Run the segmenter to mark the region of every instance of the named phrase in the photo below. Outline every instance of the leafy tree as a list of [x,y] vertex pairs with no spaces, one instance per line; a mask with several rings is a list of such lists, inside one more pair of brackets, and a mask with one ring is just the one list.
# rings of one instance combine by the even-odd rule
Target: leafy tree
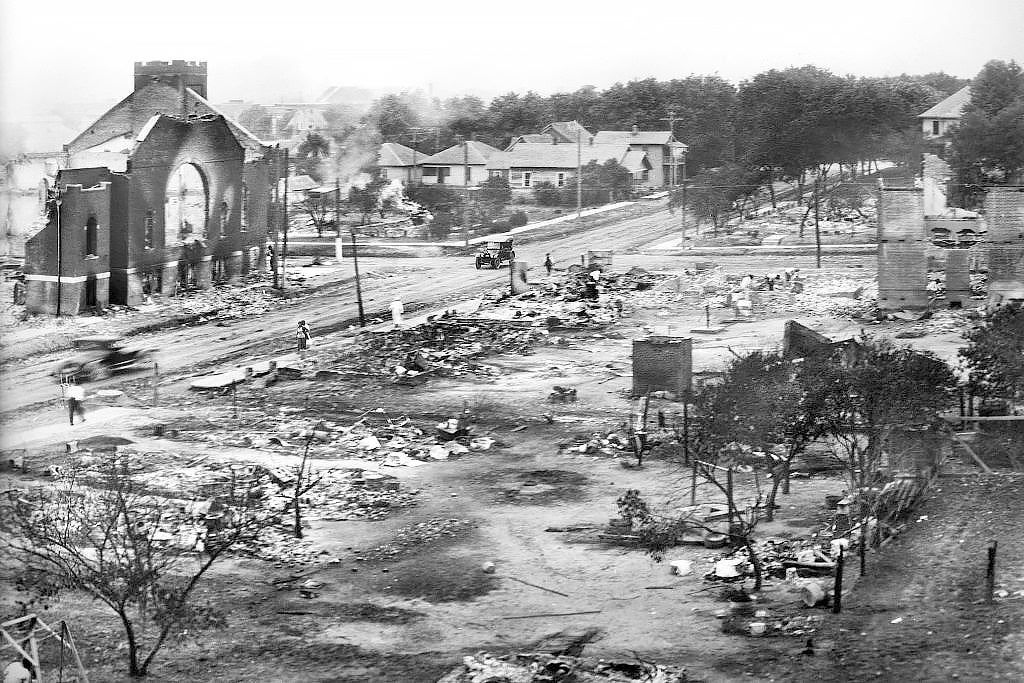
[[426,184],[412,185],[406,188],[408,198],[424,207],[432,213],[436,214],[440,213],[455,214],[459,213],[464,205],[464,199],[462,194],[446,185]]
[[536,93],[529,91],[521,96],[513,92],[493,98],[488,108],[488,117],[490,121],[491,137],[498,138],[499,147],[503,147],[508,143],[512,136],[539,131],[549,122],[549,117],[544,99]]
[[950,147],[949,162],[954,171],[956,181],[950,200],[967,207],[975,207],[981,195],[981,186],[989,184],[1004,184],[1017,182],[1024,171],[1024,73],[1015,62],[990,61],[985,66],[971,85],[971,101],[965,108],[959,124],[949,135]]
[[942,423],[936,415],[950,406],[956,379],[948,366],[933,354],[895,345],[888,341],[864,336],[860,339],[855,361],[849,362],[832,362],[809,366],[799,381],[820,386],[824,431],[833,438],[840,451],[840,459],[853,489],[865,492],[880,481],[880,467],[887,436],[896,428],[932,427]]
[[705,428],[714,430],[718,442],[739,442],[767,452],[774,452],[776,459],[772,467],[773,487],[766,503],[767,519],[772,520],[776,496],[781,485],[784,493],[789,493],[789,473],[792,462],[823,433],[822,401],[812,372],[801,372],[778,352],[755,351],[733,360],[727,368],[721,384],[706,389],[710,396]]
[[481,206],[486,221],[501,213],[511,201],[512,193],[507,179],[500,176],[493,176],[480,184],[480,190],[476,191],[478,202]]
[[[633,191],[633,174],[612,158],[601,164],[592,160],[581,168],[582,198],[582,205],[591,206],[614,201],[628,197]],[[562,191],[562,204],[568,206],[576,204],[577,189],[574,182],[566,184]]]
[[367,112],[362,118],[362,123],[370,125],[377,130],[379,134],[385,138],[407,134],[411,129],[424,125],[424,113],[430,109],[430,105],[420,93],[403,92],[399,94],[387,94],[374,101]]
[[316,132],[310,132],[298,147],[294,156],[296,172],[300,174],[308,174],[318,182],[323,182],[325,177],[324,170],[324,161],[330,157],[331,147],[329,140]]
[[541,181],[533,184],[533,196],[535,201],[542,206],[559,206],[562,202],[562,193],[554,184],[548,181]]
[[969,344],[958,352],[965,362],[969,373],[969,387],[975,395],[1021,400],[1024,396],[1024,306],[1016,303],[997,308],[990,312],[984,322],[964,335]]
[[328,217],[334,208],[333,196],[329,199],[324,195],[318,196],[308,196],[302,201],[298,203],[297,207],[308,215],[317,232],[317,237],[322,237],[324,228],[328,226],[331,221]]
[[160,526],[183,529],[189,521],[177,512],[179,504],[147,493],[138,477],[137,467],[120,454],[105,458],[90,472],[81,467],[69,468],[60,483],[27,491],[10,491],[0,498],[0,540],[7,555],[20,562],[27,575],[49,592],[53,588],[82,591],[107,607],[119,617],[126,637],[129,675],[144,677],[166,642],[176,634],[206,627],[223,627],[223,616],[195,599],[195,590],[212,566],[233,549],[257,539],[266,528],[277,523],[280,511],[271,511],[261,499],[262,477],[233,477],[230,490],[218,502],[221,524],[188,541],[180,534],[168,539]]
[[388,185],[388,181],[378,176],[373,178],[362,187],[354,185],[349,189],[348,198],[349,204],[361,214],[361,222],[365,225],[368,221],[371,214],[380,210],[381,193],[384,187]]

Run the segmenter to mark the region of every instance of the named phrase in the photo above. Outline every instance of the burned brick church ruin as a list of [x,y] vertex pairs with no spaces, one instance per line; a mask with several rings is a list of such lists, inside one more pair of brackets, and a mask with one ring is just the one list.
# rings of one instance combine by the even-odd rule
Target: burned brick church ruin
[[135,62],[133,91],[64,147],[64,159],[50,194],[43,227],[26,241],[27,310],[32,313],[75,315],[87,309],[111,304],[138,305],[150,294],[174,295],[181,287],[206,288],[217,282],[232,282],[245,273],[264,267],[272,188],[277,180],[277,150],[265,145],[247,130],[216,110],[207,99],[207,67],[205,61]]

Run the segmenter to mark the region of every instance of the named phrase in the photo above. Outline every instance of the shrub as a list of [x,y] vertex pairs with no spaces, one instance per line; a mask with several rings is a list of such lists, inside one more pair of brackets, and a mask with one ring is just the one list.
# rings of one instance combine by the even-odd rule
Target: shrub
[[508,225],[513,228],[524,226],[528,223],[528,218],[526,212],[520,210],[512,213],[508,220]]
[[534,184],[533,195],[536,203],[542,206],[558,206],[562,201],[561,192],[550,182],[546,181],[542,181]]

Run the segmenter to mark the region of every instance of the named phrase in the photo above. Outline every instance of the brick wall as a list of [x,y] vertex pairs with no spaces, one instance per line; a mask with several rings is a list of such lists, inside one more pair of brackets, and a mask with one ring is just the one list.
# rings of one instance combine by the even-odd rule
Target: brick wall
[[881,188],[879,198],[878,225],[878,271],[879,309],[892,310],[924,307],[928,305],[927,284],[927,250],[931,240],[925,226],[923,206],[923,192],[917,189],[903,188]]
[[985,197],[984,213],[988,231],[988,275],[989,281],[988,304],[991,308],[1011,301],[1024,301],[1024,187],[988,187]]
[[[108,303],[109,259],[108,250],[112,220],[110,208],[111,183],[105,182],[85,188],[80,184],[65,184],[68,176],[62,174],[57,181],[63,186],[59,218],[55,213],[46,226],[26,242],[26,310],[31,313],[56,314],[59,296],[61,315],[76,315],[90,304],[104,306]],[[94,226],[95,249],[87,249],[87,232],[92,221]],[[94,303],[87,300],[88,291],[94,291]],[[58,275],[60,284],[58,294]]]
[[970,288],[969,251],[965,249],[948,249],[946,253],[946,300],[951,304],[957,303],[964,306],[970,300]]
[[667,391],[681,397],[692,388],[692,342],[691,338],[666,337],[651,337],[633,341],[633,394],[637,396],[656,391]]

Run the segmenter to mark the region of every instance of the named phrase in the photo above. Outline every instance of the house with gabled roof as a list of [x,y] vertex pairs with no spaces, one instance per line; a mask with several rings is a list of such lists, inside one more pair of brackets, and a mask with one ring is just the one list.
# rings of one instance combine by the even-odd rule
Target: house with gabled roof
[[634,190],[642,187],[649,182],[652,165],[644,151],[631,149],[627,144],[597,144],[591,137],[581,144],[574,143],[520,143],[506,153],[508,158],[510,187],[514,190],[528,190],[543,182],[548,182],[557,187],[563,187],[571,183],[576,174],[578,166],[584,166],[593,161],[600,164],[613,159],[632,173]]
[[966,86],[942,100],[918,116],[922,126],[921,131],[925,139],[934,139],[944,137],[952,127],[958,123],[965,107],[971,100],[970,86]]
[[586,142],[594,135],[577,121],[556,122],[550,123],[542,129],[540,133],[533,133],[514,136],[505,151],[509,151],[516,145],[522,143],[550,143],[548,144]]
[[682,183],[687,146],[676,140],[671,131],[641,131],[635,124],[630,131],[600,131],[594,135],[594,144],[627,144],[631,150],[644,152],[652,165],[648,186],[653,187],[663,187]]
[[386,142],[378,148],[377,163],[380,177],[386,180],[398,179],[405,184],[410,184],[420,182],[422,175],[422,162],[430,156],[414,149],[398,143]]
[[422,165],[422,184],[442,184],[460,187],[468,187],[479,184],[496,175],[506,175],[508,167],[504,152],[479,141],[466,141],[452,146],[424,159]]

